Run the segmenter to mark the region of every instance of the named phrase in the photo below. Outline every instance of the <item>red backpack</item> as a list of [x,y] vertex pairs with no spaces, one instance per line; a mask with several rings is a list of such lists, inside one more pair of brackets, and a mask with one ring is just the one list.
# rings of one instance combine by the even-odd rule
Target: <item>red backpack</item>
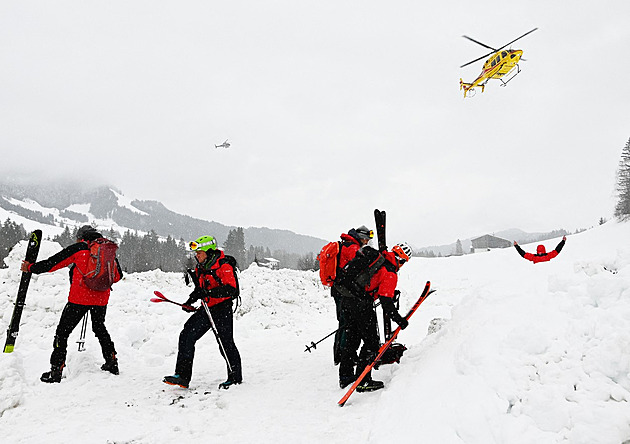
[[121,278],[116,261],[116,252],[118,247],[116,243],[105,238],[99,238],[93,241],[89,241],[88,244],[90,251],[90,258],[88,261],[87,271],[83,276],[85,285],[89,288],[96,291],[103,291],[110,290],[113,283],[118,282]]
[[324,286],[331,287],[333,284],[336,277],[340,251],[340,241],[332,242],[325,245],[320,252],[317,257],[320,266],[319,271],[321,281]]

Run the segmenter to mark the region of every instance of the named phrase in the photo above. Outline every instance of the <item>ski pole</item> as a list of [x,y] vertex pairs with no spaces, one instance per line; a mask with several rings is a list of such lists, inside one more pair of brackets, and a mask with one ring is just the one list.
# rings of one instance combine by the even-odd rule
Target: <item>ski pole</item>
[[85,351],[85,346],[84,346],[86,334],[86,333],[89,311],[86,311],[86,312],[83,318],[79,341],[76,342],[80,345],[78,345],[78,351],[80,352]]
[[339,331],[339,329],[337,329],[335,330],[316,342],[311,342],[311,345],[306,345],[306,350],[305,348],[304,352],[309,351],[307,352],[311,352],[311,349],[316,349],[316,345],[320,343],[326,339]]
[[223,356],[227,364],[229,372],[232,373],[232,367],[230,363],[223,345],[217,330],[216,326],[212,317],[208,305],[202,298],[201,303],[205,310],[210,322],[211,326],[216,338]]
[[[342,328],[340,327],[327,335],[318,341],[316,342],[311,342],[311,345],[306,345],[306,350],[305,348],[304,352],[309,351],[316,349],[316,345],[320,343],[326,339],[334,334]],[[380,306],[380,301],[376,301],[375,305],[374,303],[374,308],[376,308]]]
[[150,301],[153,302],[157,303],[162,302],[168,302],[188,309],[195,310],[195,308],[191,306],[179,303],[171,300],[167,298],[160,292],[156,290],[154,293],[159,298],[151,298]]

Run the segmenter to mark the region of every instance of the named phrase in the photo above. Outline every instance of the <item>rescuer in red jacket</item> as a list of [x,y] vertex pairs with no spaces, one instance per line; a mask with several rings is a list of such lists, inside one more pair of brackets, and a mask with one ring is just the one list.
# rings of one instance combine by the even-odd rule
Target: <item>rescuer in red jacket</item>
[[521,248],[515,240],[514,242],[514,246],[521,256],[526,259],[531,261],[535,264],[536,263],[549,261],[557,256],[561,251],[565,244],[566,240],[566,236],[563,236],[562,240],[558,244],[555,249],[548,253],[546,251],[544,245],[537,245],[537,254],[527,253]]
[[[359,227],[350,229],[347,234],[340,234],[341,242],[336,274],[339,278],[340,282],[343,278],[344,269],[349,262],[354,259],[357,253],[363,246],[367,245],[374,236],[374,232],[363,225]],[[331,288],[331,293],[336,305],[336,312],[338,323],[338,328],[334,338],[333,351],[335,365],[339,364],[341,359],[340,340],[342,331],[341,318],[341,301],[342,295],[338,286],[334,282]]]
[[[179,336],[178,351],[175,369],[175,374],[163,377],[163,382],[172,385],[188,388],[191,379],[195,354],[195,343],[211,329],[214,321],[215,332],[220,352],[226,361],[228,377],[226,381],[219,384],[219,388],[227,389],[233,385],[242,383],[242,367],[240,354],[234,341],[233,332],[233,314],[232,299],[238,295],[238,286],[234,268],[226,258],[224,253],[217,248],[216,239],[211,236],[202,236],[189,244],[190,249],[195,252],[197,263],[195,271],[196,287],[184,305],[183,310],[193,313],[184,326]],[[203,308],[195,309],[189,307],[196,301],[202,299],[208,308],[209,313]]]
[[[77,231],[76,242],[47,259],[34,263],[23,262],[20,270],[37,274],[52,272],[65,267],[70,267],[70,289],[67,303],[63,310],[55,335],[53,345],[53,351],[50,358],[51,371],[42,374],[40,381],[48,383],[57,383],[61,381],[67,353],[67,345],[68,337],[84,316],[89,310],[91,317],[92,329],[100,344],[105,362],[101,367],[103,371],[108,371],[115,375],[119,374],[118,363],[114,344],[105,326],[105,319],[110,290],[102,291],[95,291],[86,286],[83,279],[90,255],[90,250],[87,242],[95,240],[103,236],[94,228],[86,224]],[[123,274],[117,259],[116,264],[120,278]]]

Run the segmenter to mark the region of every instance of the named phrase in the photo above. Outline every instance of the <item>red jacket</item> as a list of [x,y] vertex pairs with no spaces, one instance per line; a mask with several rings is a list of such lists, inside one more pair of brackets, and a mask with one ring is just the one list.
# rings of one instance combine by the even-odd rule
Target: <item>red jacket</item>
[[219,250],[220,254],[217,259],[210,264],[208,260],[202,264],[197,265],[195,272],[198,279],[199,287],[209,293],[204,299],[208,306],[213,306],[225,301],[230,300],[237,290],[237,286],[233,267],[225,261],[225,254]]
[[535,254],[525,252],[519,245],[515,243],[515,247],[521,256],[526,259],[531,261],[535,264],[537,263],[549,261],[557,256],[561,252],[566,240],[562,239],[555,249],[548,253],[547,254],[544,245],[537,245],[537,253]]
[[[104,306],[108,304],[110,294],[110,290],[102,291],[96,291],[89,288],[84,284],[83,276],[87,271],[87,266],[90,255],[88,244],[85,242],[78,242],[69,246],[47,259],[31,264],[28,270],[35,274],[39,274],[47,272],[53,272],[62,268],[70,266],[70,289],[68,298],[68,302],[80,305],[89,305]],[[116,259],[118,270],[121,277],[123,273]]]
[[343,269],[347,264],[349,262],[354,259],[361,246],[358,240],[347,234],[342,234],[340,237],[342,241],[339,257],[338,268]]
[[398,279],[397,272],[401,268],[394,253],[387,251],[381,253],[389,263],[380,267],[374,275],[365,289],[368,293],[373,294],[375,300],[381,296],[390,298],[394,298],[394,292],[396,288]]

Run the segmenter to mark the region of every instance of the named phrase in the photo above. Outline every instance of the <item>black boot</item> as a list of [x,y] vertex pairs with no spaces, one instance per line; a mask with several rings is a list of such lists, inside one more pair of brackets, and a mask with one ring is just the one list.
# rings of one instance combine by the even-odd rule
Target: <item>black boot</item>
[[383,388],[385,384],[381,381],[374,380],[370,379],[365,379],[357,386],[356,391],[361,393],[375,391]]
[[41,377],[40,378],[41,381],[47,383],[60,383],[60,382],[62,378],[62,374],[63,366],[59,367],[51,367],[51,371],[43,373]]
[[163,378],[163,382],[168,384],[171,385],[175,385],[179,386],[183,388],[188,388],[189,386],[189,379],[187,379],[177,374],[170,376],[166,376]]
[[115,375],[119,375],[119,373],[118,362],[115,354],[112,354],[101,367],[101,370],[110,372],[111,373]]

